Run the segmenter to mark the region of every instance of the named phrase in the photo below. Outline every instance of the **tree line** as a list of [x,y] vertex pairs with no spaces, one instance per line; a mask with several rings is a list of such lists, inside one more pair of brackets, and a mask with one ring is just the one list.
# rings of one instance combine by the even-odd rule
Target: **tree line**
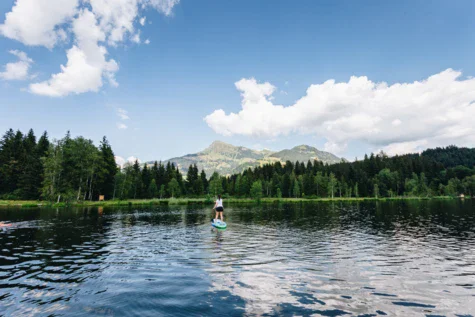
[[45,131],[38,140],[32,129],[26,134],[9,129],[0,141],[0,199],[11,199],[65,201],[98,200],[99,195],[104,195],[106,199],[140,199],[214,196],[221,194],[225,197],[259,198],[264,197],[322,198],[343,197],[380,197],[413,196],[425,197],[443,195],[455,196],[462,194],[475,196],[475,149],[453,147],[429,149],[419,154],[411,154],[389,157],[383,153],[367,155],[361,160],[328,165],[319,161],[274,163],[247,169],[241,173],[225,176],[213,173],[209,179],[205,172],[194,165],[189,166],[185,177],[173,163],[156,162],[151,165],[141,165],[137,160],[122,167],[116,165],[113,149],[105,136],[97,147],[92,141],[81,137],[71,138],[69,131],[62,139],[50,141]]
[[69,131],[63,139],[50,141],[45,131],[38,141],[32,129],[26,135],[21,132],[10,129],[5,134],[0,141],[0,198],[14,200],[31,200],[42,199],[52,201],[97,200],[99,195],[113,196],[115,178],[118,171],[113,151],[105,136],[97,148],[92,141],[81,137],[71,138]]
[[382,152],[378,154],[365,155],[364,159],[328,165],[318,161],[275,163],[257,167],[229,177],[222,177],[222,187],[224,192],[232,196],[257,198],[264,197],[324,198],[343,197],[378,197],[415,196],[419,197],[440,196],[475,195],[475,149],[460,148],[453,146],[445,148],[430,149],[420,154],[409,154],[389,157]]
[[122,168],[116,164],[113,150],[105,136],[97,147],[93,141],[80,136],[73,139],[69,132],[61,139],[50,141],[45,131],[38,141],[32,129],[26,134],[10,129],[4,135],[0,141],[0,199],[15,200],[44,200],[62,202],[97,200],[100,195],[104,195],[106,200],[115,199],[133,199],[168,198],[186,196],[196,197],[205,195],[209,189],[216,188],[216,183],[221,181],[220,176],[215,176],[209,182],[204,171],[199,172],[196,165],[190,166],[185,180],[176,165],[170,163],[164,164],[157,162],[151,166],[141,166],[137,160],[132,164],[127,164]]

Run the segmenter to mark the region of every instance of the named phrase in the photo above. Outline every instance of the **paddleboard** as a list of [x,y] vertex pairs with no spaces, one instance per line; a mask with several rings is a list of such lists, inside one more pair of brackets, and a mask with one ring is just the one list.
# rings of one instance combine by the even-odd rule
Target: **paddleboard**
[[213,220],[211,224],[212,224],[213,227],[220,229],[225,229],[227,226],[226,222],[224,222],[220,220]]

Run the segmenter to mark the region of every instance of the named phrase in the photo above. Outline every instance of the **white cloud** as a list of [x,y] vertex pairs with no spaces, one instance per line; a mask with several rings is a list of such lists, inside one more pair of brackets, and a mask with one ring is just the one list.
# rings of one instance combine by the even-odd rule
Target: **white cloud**
[[136,157],[132,156],[131,156],[127,158],[127,162],[131,163],[135,163],[135,161],[138,161],[140,164],[142,161]]
[[117,110],[117,114],[121,119],[122,120],[127,120],[131,118],[128,116],[128,112],[125,110],[121,108],[118,108]]
[[420,148],[452,144],[475,146],[475,132],[473,121],[475,114],[475,78],[461,79],[461,72],[448,69],[424,80],[411,83],[398,83],[391,85],[384,83],[374,83],[366,77],[351,77],[348,82],[336,83],[333,79],[307,88],[306,95],[288,107],[273,104],[270,98],[276,88],[269,83],[259,83],[254,79],[243,79],[236,83],[236,88],[241,91],[242,103],[240,112],[227,114],[220,109],[205,117],[207,124],[215,131],[223,135],[243,135],[256,137],[271,138],[292,133],[311,134],[327,139],[326,149],[338,153],[343,152],[349,142],[357,140],[385,150],[393,154],[419,150]]
[[146,17],[142,17],[139,22],[140,22],[141,25],[144,26],[146,21]]
[[133,34],[134,32],[134,21],[137,17],[139,8],[138,7],[139,0],[89,0],[91,4],[93,12],[95,13],[100,21],[101,29],[107,34],[108,44],[114,46],[118,43],[123,41],[126,33]]
[[394,119],[391,124],[395,127],[399,126],[400,124],[401,126],[402,121],[398,119]]
[[122,168],[127,164],[131,164],[135,163],[136,159],[140,164],[141,162],[141,160],[133,156],[131,156],[126,159],[120,156],[115,156],[115,161],[117,165],[118,165]]
[[417,153],[422,151],[427,147],[428,141],[424,139],[421,140],[395,143],[390,144],[384,147],[382,150],[390,156],[403,153]]
[[146,3],[150,5],[159,11],[167,16],[171,15],[173,7],[178,4],[181,0],[143,0],[145,4]]
[[123,123],[118,122],[116,125],[118,129],[123,130],[127,129],[129,127]]
[[30,78],[29,71],[30,67],[33,62],[33,60],[27,56],[27,54],[21,51],[15,50],[11,50],[10,53],[16,56],[19,60],[13,63],[7,63],[5,66],[5,71],[0,73],[0,79],[9,80],[25,80]]
[[73,93],[78,94],[88,92],[97,92],[103,85],[103,77],[106,77],[112,85],[116,85],[114,74],[119,68],[114,59],[106,60],[107,50],[104,46],[97,44],[105,39],[105,34],[98,24],[95,15],[87,9],[83,9],[73,23],[73,33],[75,34],[76,44],[67,53],[68,61],[66,66],[61,65],[61,72],[57,74],[52,75],[51,79],[47,81],[30,85],[30,91],[36,94],[56,97],[65,96]]
[[27,45],[39,45],[51,48],[60,40],[64,39],[65,32],[60,26],[64,23],[68,22],[76,13],[76,9],[78,5],[78,0],[16,0],[11,12],[6,13],[4,23],[0,25],[0,34],[11,39],[17,40]]
[[140,31],[139,31],[131,37],[131,41],[135,43],[139,44],[141,43],[140,36]]
[[145,41],[144,43],[147,45],[150,44],[150,40],[148,39],[146,40]]
[[124,158],[119,156],[115,156],[115,160],[116,164],[122,168],[125,164],[126,162]]
[[[136,22],[141,25],[145,24],[145,17],[139,18],[139,11],[152,7],[165,15],[171,15],[173,8],[180,0],[16,0],[12,10],[6,14],[4,23],[0,25],[0,34],[28,45],[39,45],[52,49],[60,41],[65,41],[68,37],[68,33],[71,29],[74,42],[72,47],[66,51],[68,62],[64,65],[60,65],[61,72],[53,74],[49,80],[30,85],[30,92],[41,95],[58,97],[89,92],[98,92],[103,85],[104,78],[111,86],[118,87],[115,75],[119,68],[118,63],[113,59],[107,59],[108,52],[106,46],[115,46],[129,39],[133,42],[140,43],[140,31],[135,28]],[[147,39],[146,44],[151,43]]]

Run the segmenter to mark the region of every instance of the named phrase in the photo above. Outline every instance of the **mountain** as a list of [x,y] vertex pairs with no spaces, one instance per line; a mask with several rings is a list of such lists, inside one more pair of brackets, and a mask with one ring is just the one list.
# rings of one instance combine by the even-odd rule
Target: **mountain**
[[295,162],[297,161],[306,163],[309,160],[316,160],[321,161],[325,163],[330,164],[340,163],[343,160],[331,153],[327,152],[321,151],[313,147],[306,145],[301,145],[293,148],[289,150],[284,150],[271,154],[270,157],[278,158],[282,162],[288,161]]
[[[331,164],[343,161],[333,154],[319,150],[313,147],[305,145],[297,146],[289,150],[284,150],[277,152],[266,150],[257,151],[240,146],[235,146],[219,141],[215,141],[209,147],[202,151],[195,154],[190,154],[180,157],[171,158],[163,163],[171,162],[178,166],[182,173],[186,174],[188,167],[192,164],[197,164],[199,170],[204,169],[209,178],[215,170],[222,175],[229,175],[235,173],[239,173],[248,168],[279,161],[283,163],[288,160],[294,162],[298,161],[306,163],[309,160],[316,160]],[[147,162],[148,165],[153,164],[153,162]]]

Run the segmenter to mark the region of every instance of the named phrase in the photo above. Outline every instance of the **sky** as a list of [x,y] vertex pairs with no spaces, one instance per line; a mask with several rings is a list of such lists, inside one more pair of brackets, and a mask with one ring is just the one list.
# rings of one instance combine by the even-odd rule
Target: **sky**
[[1,0],[0,5],[0,131],[34,129],[38,135],[47,130],[51,138],[62,138],[69,129],[72,136],[84,136],[98,143],[105,134],[112,145],[116,155],[126,158],[137,157],[142,161],[161,160],[201,151],[215,140],[256,149],[280,150],[305,143],[350,159],[383,150],[390,155],[421,151],[426,148],[451,145],[474,147],[475,143],[475,44],[475,2],[471,0],[447,1],[296,1],[264,0],[260,1],[182,0]]

